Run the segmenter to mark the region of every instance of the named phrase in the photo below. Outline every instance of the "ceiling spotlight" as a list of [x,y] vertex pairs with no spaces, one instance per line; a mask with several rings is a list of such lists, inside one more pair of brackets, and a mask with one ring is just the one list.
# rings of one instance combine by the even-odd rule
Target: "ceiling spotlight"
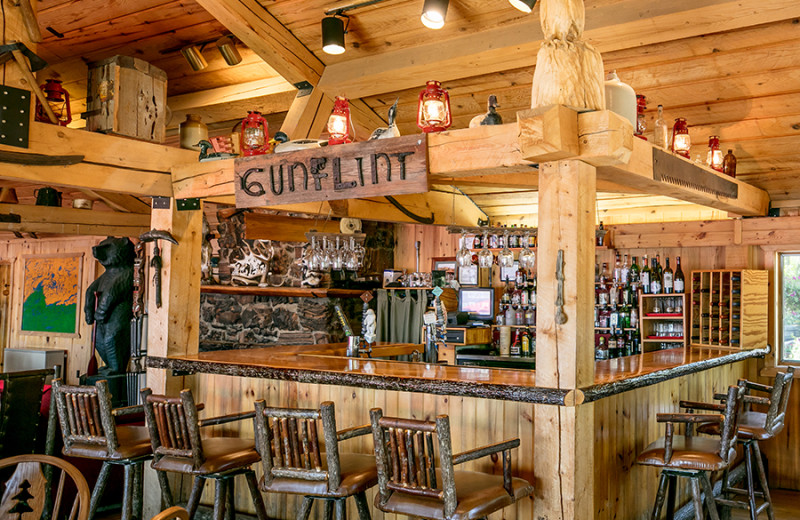
[[191,67],[193,71],[199,71],[205,69],[208,65],[199,48],[195,45],[190,45],[182,48],[180,51]]
[[[324,52],[328,54],[337,55],[341,54],[345,52],[345,40],[346,28],[342,19],[335,16],[328,16],[323,18],[321,23],[322,33],[322,47]],[[349,26],[349,17],[348,24]]]
[[509,0],[510,4],[517,9],[525,13],[530,13],[533,9],[535,5],[537,0]]
[[425,0],[421,17],[422,24],[432,29],[439,29],[444,26],[449,0]]
[[230,66],[238,65],[242,60],[242,58],[236,47],[234,38],[229,35],[224,37],[223,37],[216,41],[216,45],[225,62]]

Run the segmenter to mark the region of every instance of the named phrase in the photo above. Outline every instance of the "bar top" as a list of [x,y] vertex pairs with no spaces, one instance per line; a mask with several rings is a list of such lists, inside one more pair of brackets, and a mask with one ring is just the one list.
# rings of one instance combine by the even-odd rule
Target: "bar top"
[[[594,385],[576,390],[535,387],[535,371],[525,370],[443,365],[375,359],[344,357],[345,343],[324,345],[284,346],[207,352],[193,355],[170,357],[148,357],[147,367],[171,369],[191,373],[199,372],[235,376],[264,378],[323,384],[474,397],[558,405],[569,405],[593,401],[613,395],[719,366],[765,355],[769,349],[738,351],[704,348],[662,350],[628,357],[596,362]],[[409,354],[414,350],[422,351],[421,345],[380,343],[374,347],[372,355],[376,357]]]

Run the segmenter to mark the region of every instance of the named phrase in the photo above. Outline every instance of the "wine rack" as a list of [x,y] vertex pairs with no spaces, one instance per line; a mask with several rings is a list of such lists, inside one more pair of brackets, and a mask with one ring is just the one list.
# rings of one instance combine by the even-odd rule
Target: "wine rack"
[[738,349],[750,349],[763,347],[767,344],[768,274],[766,270],[702,270],[691,272],[691,322],[690,345],[701,347],[724,347]]

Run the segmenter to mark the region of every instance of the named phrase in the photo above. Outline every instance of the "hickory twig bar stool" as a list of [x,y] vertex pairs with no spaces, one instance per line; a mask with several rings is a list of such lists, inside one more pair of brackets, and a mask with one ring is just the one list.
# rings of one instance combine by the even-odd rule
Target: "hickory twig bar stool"
[[[649,445],[637,458],[638,464],[660,467],[662,471],[655,503],[652,513],[651,520],[658,520],[667,494],[667,518],[673,518],[674,512],[675,490],[677,477],[686,477],[690,479],[693,502],[697,519],[703,517],[703,498],[712,520],[720,520],[708,473],[727,468],[734,461],[739,413],[745,392],[744,384],[729,387],[723,414],[695,414],[689,413],[657,414],[657,422],[666,423],[666,435]],[[714,423],[720,425],[720,436],[715,438],[691,436],[691,424]],[[687,435],[674,435],[674,423],[687,423]]]
[[[452,455],[449,416],[439,415],[434,422],[397,418],[383,417],[382,410],[377,408],[370,411],[378,476],[379,492],[375,499],[375,506],[382,511],[435,520],[471,520],[485,518],[490,514],[507,506],[532,493],[533,487],[528,481],[511,476],[511,450],[519,446],[519,438]],[[476,471],[455,470],[455,466],[493,454],[502,454],[503,475],[495,475]]]
[[[787,372],[776,374],[772,387],[744,380],[740,381],[745,386],[747,391],[757,391],[771,394],[767,397],[745,395],[743,411],[738,424],[738,441],[744,448],[747,490],[729,486],[727,469],[723,474],[722,487],[722,498],[716,498],[717,502],[724,506],[749,510],[751,520],[755,520],[765,509],[770,520],[774,520],[774,512],[758,441],[770,440],[783,429],[795,367],[789,367]],[[725,406],[682,401],[679,406],[691,409],[715,410]],[[720,435],[719,425],[715,423],[698,425],[697,432],[715,435]],[[753,466],[753,459],[755,459],[755,467],[761,490],[755,492],[755,484]],[[767,406],[767,411],[763,413],[750,410],[753,404]],[[742,495],[747,497],[747,501],[729,499],[728,495]],[[717,394],[714,399],[725,401],[728,396]],[[756,506],[756,498],[760,498],[764,501],[760,506]]]
[[[226,511],[229,519],[234,518],[234,476],[245,475],[258,519],[266,520],[266,513],[261,495],[258,490],[255,475],[251,468],[260,458],[254,447],[254,440],[235,437],[200,437],[200,427],[219,425],[254,417],[254,412],[247,412],[200,420],[197,412],[202,409],[202,405],[195,405],[191,390],[183,389],[178,398],[152,394],[148,387],[141,390],[154,458],[152,466],[161,476],[165,472],[174,472],[195,476],[187,507],[189,516],[193,517],[197,509],[205,481],[210,479],[215,481],[214,520],[221,520]],[[168,506],[172,505],[172,497],[165,480],[160,480],[162,491]]]
[[98,380],[94,386],[71,386],[63,384],[60,379],[54,379],[52,388],[64,441],[63,453],[68,456],[99,460],[103,461],[100,473],[93,491],[88,509],[89,518],[93,518],[108,480],[112,465],[122,465],[124,469],[124,483],[122,520],[128,520],[133,517],[142,518],[142,477],[143,463],[152,456],[148,431],[144,426],[116,425],[116,417],[142,412],[142,405],[112,409],[107,380]]
[[[305,409],[268,408],[263,399],[255,402],[256,412],[256,445],[262,460],[264,475],[261,485],[262,491],[304,495],[297,520],[308,519],[314,499],[324,500],[325,509],[324,518],[329,519],[335,504],[336,520],[346,520],[346,498],[354,496],[360,520],[371,520],[365,491],[377,483],[377,474],[374,455],[368,454],[340,453],[338,442],[372,433],[370,425],[355,427],[340,431],[336,430],[334,402],[322,402],[319,410]],[[317,425],[321,421],[321,439]]]

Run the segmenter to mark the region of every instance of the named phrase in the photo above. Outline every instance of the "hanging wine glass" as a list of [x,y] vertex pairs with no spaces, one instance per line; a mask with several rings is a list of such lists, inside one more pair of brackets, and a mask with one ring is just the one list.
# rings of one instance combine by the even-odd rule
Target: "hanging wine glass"
[[321,250],[320,255],[321,260],[320,262],[319,269],[327,272],[330,268],[331,263],[330,250],[330,244],[327,239],[327,237],[323,237]]
[[508,248],[509,240],[509,232],[505,230],[504,235],[504,246],[498,255],[498,264],[502,267],[507,267],[505,268],[513,267],[514,263],[514,256],[512,251]]
[[331,269],[336,270],[342,270],[344,263],[344,257],[340,242],[340,237],[336,235],[335,243],[335,247],[332,247],[330,253],[330,261]]
[[311,265],[310,269],[314,271],[324,270],[325,254],[319,242],[316,241],[314,237],[312,237],[312,248]]
[[356,249],[355,239],[352,237],[350,237],[350,243],[345,256],[345,269],[352,271],[357,271],[359,267],[359,258]]
[[488,232],[484,232],[483,243],[483,247],[478,254],[478,263],[479,267],[486,268],[491,268],[494,262],[494,256],[488,247],[489,240],[488,239]]
[[467,241],[465,232],[464,234],[463,232],[460,240],[461,246],[456,255],[456,260],[459,266],[464,267],[469,266],[473,264],[472,255],[471,251],[465,246]]
[[529,234],[526,234],[525,236],[523,248],[519,255],[519,264],[520,268],[528,270],[533,270],[535,263],[535,252],[529,248],[529,244],[530,240]]

